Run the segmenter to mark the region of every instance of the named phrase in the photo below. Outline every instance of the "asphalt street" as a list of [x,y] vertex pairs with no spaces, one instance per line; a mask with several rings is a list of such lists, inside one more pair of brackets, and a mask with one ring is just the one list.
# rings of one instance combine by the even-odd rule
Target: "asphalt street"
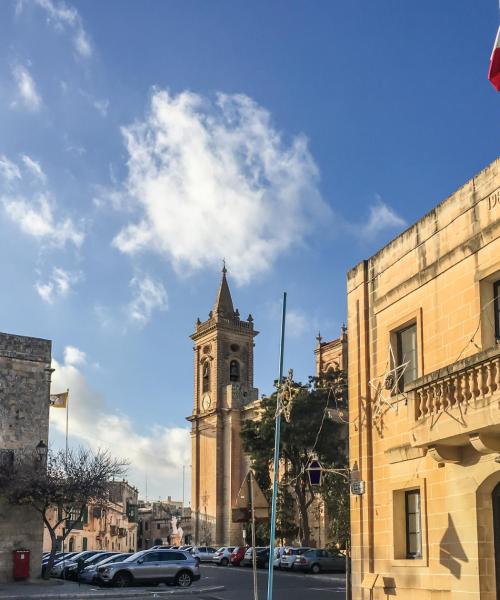
[[[115,588],[101,588],[91,585],[83,585],[55,580],[30,584],[6,584],[0,586],[0,600],[27,600],[28,598],[48,600],[92,599],[121,598],[129,600],[144,600],[144,598],[184,599],[189,598],[204,600],[253,600],[253,581],[251,568],[220,567],[213,565],[202,564],[201,569],[202,579],[185,590],[163,585],[155,586],[133,587],[122,590]],[[275,570],[274,575],[274,587],[273,600],[345,600],[345,574],[322,574],[316,575]],[[267,589],[267,570],[258,569],[258,580],[259,600],[265,600]]]
[[[315,575],[275,571],[274,577],[273,596],[274,600],[326,600],[343,600],[345,596],[345,574],[325,574]],[[220,567],[209,565],[202,565],[202,579],[191,587],[192,591],[198,588],[202,589],[224,586],[225,590],[220,590],[198,594],[190,597],[202,600],[253,600],[253,581],[251,568]],[[152,593],[152,597],[179,599],[186,596],[182,593],[177,594],[175,589],[159,587]],[[265,600],[267,591],[267,571],[258,570],[258,579],[259,600]],[[137,596],[137,600],[141,597]]]

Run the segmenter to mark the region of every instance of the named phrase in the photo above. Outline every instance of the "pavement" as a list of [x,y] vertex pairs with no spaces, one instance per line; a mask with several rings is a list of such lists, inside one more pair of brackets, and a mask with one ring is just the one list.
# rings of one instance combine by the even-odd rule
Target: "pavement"
[[[181,599],[186,596],[193,596],[200,600],[253,600],[253,581],[251,568],[220,567],[213,565],[202,564],[202,578],[187,589],[181,589],[164,585],[154,586],[133,587],[125,589],[105,588],[59,580],[8,583],[0,585],[0,600],[86,600],[90,598],[140,600],[147,598],[162,598]],[[322,574],[316,575],[291,572],[284,572],[276,570],[274,574],[273,600],[303,600],[306,596],[310,600],[343,600],[345,596],[345,574]],[[267,589],[267,570],[257,570],[259,600],[265,600]]]

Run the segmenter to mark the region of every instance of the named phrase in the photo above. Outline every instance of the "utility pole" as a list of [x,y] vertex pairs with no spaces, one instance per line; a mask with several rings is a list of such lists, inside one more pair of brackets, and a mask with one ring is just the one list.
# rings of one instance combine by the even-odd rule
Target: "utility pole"
[[286,303],[287,294],[284,291],[283,296],[280,347],[279,368],[277,406],[275,424],[275,434],[274,457],[273,487],[271,513],[270,535],[269,546],[269,560],[268,577],[267,600],[272,600],[273,594],[273,579],[274,571],[273,564],[275,540],[276,520],[276,512],[277,494],[279,470],[279,457],[280,435],[281,422],[280,397],[280,392],[283,376],[284,343],[285,331]]
[[257,569],[256,547],[255,530],[255,514],[254,501],[253,478],[253,473],[250,469],[248,478],[249,484],[249,496],[250,500],[251,520],[252,553],[253,580],[254,600],[258,600],[258,592]]

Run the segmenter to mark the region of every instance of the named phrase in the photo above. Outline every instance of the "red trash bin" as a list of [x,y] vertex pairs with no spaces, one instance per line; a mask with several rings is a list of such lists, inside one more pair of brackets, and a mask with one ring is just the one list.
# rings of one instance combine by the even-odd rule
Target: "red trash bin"
[[25,549],[19,549],[13,551],[13,578],[16,580],[21,580],[29,578],[30,568],[30,551]]

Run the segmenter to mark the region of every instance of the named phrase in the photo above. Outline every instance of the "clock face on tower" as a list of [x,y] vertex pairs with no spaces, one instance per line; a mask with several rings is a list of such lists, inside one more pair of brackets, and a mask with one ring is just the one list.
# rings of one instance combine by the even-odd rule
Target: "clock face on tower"
[[211,405],[211,399],[209,394],[207,393],[205,394],[204,395],[202,401],[202,406],[203,410],[208,411]]

